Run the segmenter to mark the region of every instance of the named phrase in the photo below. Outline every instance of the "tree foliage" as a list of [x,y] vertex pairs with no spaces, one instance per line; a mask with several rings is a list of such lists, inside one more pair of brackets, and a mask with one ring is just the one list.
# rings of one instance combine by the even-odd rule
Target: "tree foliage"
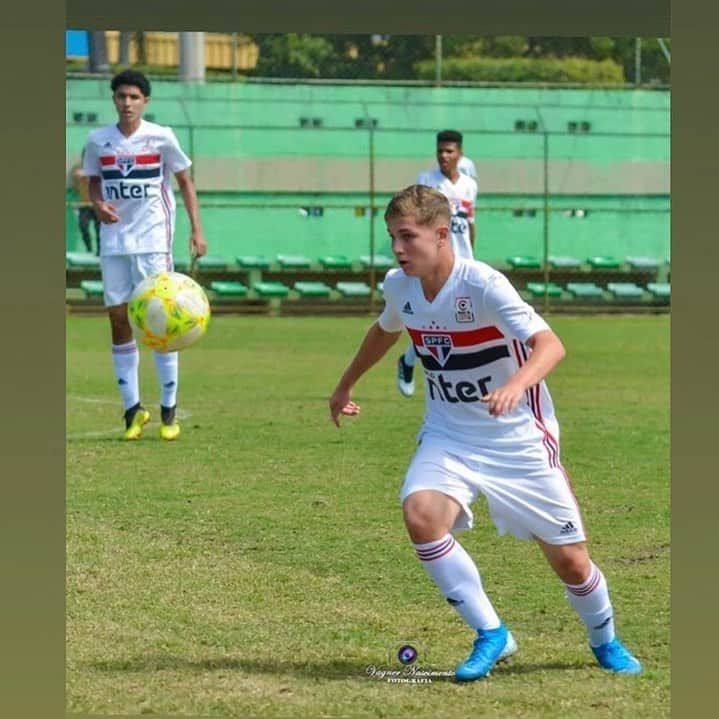
[[[635,82],[635,38],[588,37],[574,38],[507,36],[485,37],[462,35],[442,36],[442,79],[480,80],[489,82],[522,81],[601,83]],[[366,34],[362,35],[314,35],[290,33],[252,36],[260,50],[260,58],[252,75],[266,77],[391,80],[435,79],[435,36]],[[669,64],[655,38],[642,40],[641,77],[643,83],[670,83]]]

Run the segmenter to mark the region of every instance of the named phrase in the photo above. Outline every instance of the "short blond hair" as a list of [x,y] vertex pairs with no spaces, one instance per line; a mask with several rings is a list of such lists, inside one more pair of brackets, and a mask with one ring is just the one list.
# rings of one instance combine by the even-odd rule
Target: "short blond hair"
[[435,224],[439,221],[449,224],[451,219],[451,208],[448,200],[444,194],[428,186],[414,184],[396,193],[389,202],[384,215],[385,222],[394,217],[401,217],[412,216],[418,224],[426,226]]

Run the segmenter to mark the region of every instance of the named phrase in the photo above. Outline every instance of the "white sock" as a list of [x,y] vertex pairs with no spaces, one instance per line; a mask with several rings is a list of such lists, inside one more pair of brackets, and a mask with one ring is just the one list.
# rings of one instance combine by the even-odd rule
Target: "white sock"
[[580,616],[587,629],[590,645],[596,647],[612,640],[615,636],[613,616],[613,610],[606,581],[602,573],[597,566],[592,563],[590,575],[586,581],[580,585],[565,585],[567,598],[570,604]]
[[430,543],[413,545],[423,565],[440,589],[447,600],[458,612],[472,629],[494,629],[500,626],[500,620],[489,599],[483,589],[481,580],[477,567],[469,555],[450,533],[440,539]]
[[404,359],[405,366],[413,367],[415,363],[416,354],[414,346],[411,342],[403,355]]
[[139,402],[139,381],[138,377],[139,359],[139,354],[136,342],[132,341],[118,345],[112,344],[112,356],[115,375],[121,394],[125,411]]
[[173,352],[163,353],[155,351],[154,356],[157,373],[161,391],[161,405],[165,407],[174,407],[176,403],[177,390],[179,370],[178,356],[178,352]]

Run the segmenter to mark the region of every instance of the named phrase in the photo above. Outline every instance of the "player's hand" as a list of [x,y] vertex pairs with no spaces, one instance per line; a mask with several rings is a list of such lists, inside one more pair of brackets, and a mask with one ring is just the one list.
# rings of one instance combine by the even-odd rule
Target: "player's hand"
[[505,414],[508,414],[515,410],[524,395],[525,390],[521,387],[516,386],[509,383],[496,389],[481,397],[481,402],[487,404],[490,415],[498,417]]
[[190,252],[191,256],[201,257],[205,255],[207,251],[207,244],[204,238],[204,236],[201,230],[192,231],[190,238]]
[[330,416],[331,419],[337,427],[340,427],[339,415],[354,416],[359,414],[361,410],[360,406],[351,400],[351,395],[350,391],[340,387],[338,387],[333,393],[329,400]]
[[95,203],[94,207],[99,219],[102,223],[111,224],[118,222],[120,218],[114,205],[108,202],[103,201]]

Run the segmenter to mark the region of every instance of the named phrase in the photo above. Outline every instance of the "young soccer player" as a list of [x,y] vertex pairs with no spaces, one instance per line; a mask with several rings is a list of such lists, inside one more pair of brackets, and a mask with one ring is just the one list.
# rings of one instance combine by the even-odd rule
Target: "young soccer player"
[[[173,269],[172,248],[175,225],[175,203],[171,182],[172,175],[176,178],[191,225],[190,252],[198,257],[206,253],[207,248],[200,222],[196,192],[188,171],[191,161],[184,153],[171,129],[143,120],[143,113],[150,99],[150,83],[142,73],[126,69],[111,80],[112,96],[118,118],[118,122],[90,132],[84,151],[83,169],[90,178],[90,196],[101,223],[101,272],[104,285],[104,302],[110,318],[114,372],[124,404],[125,440],[137,440],[151,415],[140,403],[138,375],[139,355],[127,316],[127,304],[135,286],[146,277],[155,273]],[[155,352],[154,357],[160,388],[161,421],[160,436],[166,440],[175,440],[181,431],[175,415],[178,384],[178,352],[164,353]]]
[[503,275],[482,262],[456,257],[450,241],[451,208],[444,195],[428,187],[414,185],[396,194],[387,207],[385,218],[399,268],[389,271],[384,282],[385,308],[364,339],[329,400],[331,418],[338,427],[340,415],[358,415],[361,408],[351,399],[354,385],[394,344],[404,326],[408,332],[426,372],[426,411],[416,450],[400,492],[406,528],[420,560],[447,600],[478,635],[470,655],[456,668],[456,679],[468,682],[486,676],[507,647],[508,632],[486,594],[476,564],[454,537],[454,531],[473,526],[472,503],[481,494],[485,496],[497,531],[536,541],[563,584],[569,602],[586,627],[589,645],[601,667],[618,673],[640,673],[642,664],[625,649],[615,634],[614,614],[605,578],[588,554],[583,518],[560,460],[559,429],[544,378],[566,354],[562,343],[544,320],[524,301]]
[[[436,150],[438,169],[421,173],[417,179],[417,184],[429,186],[443,193],[449,200],[452,213],[450,225],[450,238],[456,256],[473,260],[475,238],[474,209],[477,193],[477,182],[470,176],[460,171],[459,164],[463,158],[462,149],[463,134],[455,130],[443,130],[436,135]],[[397,386],[401,394],[406,397],[412,397],[415,391],[414,370],[416,354],[411,342],[397,361]]]

